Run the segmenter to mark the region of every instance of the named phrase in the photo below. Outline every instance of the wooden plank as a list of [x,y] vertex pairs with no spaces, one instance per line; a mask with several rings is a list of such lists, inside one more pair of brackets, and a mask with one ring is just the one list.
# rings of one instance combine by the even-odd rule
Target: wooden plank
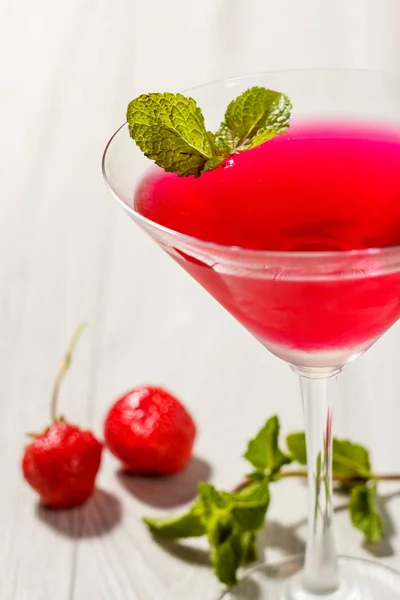
[[[0,547],[0,600],[85,600],[89,598],[128,600],[212,600],[215,589],[202,544],[185,551],[157,546],[141,522],[142,515],[181,510],[194,494],[196,480],[210,476],[219,485],[230,489],[247,468],[240,456],[247,442],[267,416],[278,411],[287,432],[302,426],[297,382],[286,367],[271,356],[129,221],[108,195],[100,176],[100,157],[108,137],[122,121],[127,101],[137,93],[152,90],[177,90],[215,78],[269,68],[344,64],[388,69],[400,69],[396,23],[400,13],[397,0],[376,3],[354,0],[350,12],[346,0],[339,0],[326,11],[319,0],[299,4],[294,0],[272,1],[208,0],[188,6],[187,0],[160,0],[75,1],[60,3],[4,0],[0,5],[1,54],[5,59],[2,101],[2,199],[0,206],[0,441],[4,490],[0,497],[2,540]],[[188,472],[176,478],[151,482],[121,477],[116,460],[106,455],[97,493],[82,510],[57,514],[39,508],[17,470],[27,431],[40,429],[46,423],[51,382],[66,342],[78,320],[90,321],[62,396],[62,410],[74,421],[92,426],[100,436],[104,416],[110,403],[129,387],[146,381],[166,385],[187,403],[200,426],[195,460]],[[397,326],[370,354],[349,368],[342,381],[342,399],[337,409],[336,426],[341,437],[358,438],[372,447],[376,470],[400,470],[396,449],[399,423],[396,417],[399,383],[397,352],[400,332]],[[267,544],[270,559],[303,548],[306,493],[300,482],[286,482],[276,486],[268,526],[261,541]],[[400,519],[400,503],[395,484],[381,488],[393,527],[390,544],[380,548],[381,561],[399,567],[400,538],[393,525]],[[338,516],[337,531],[341,551],[369,556],[343,510]],[[293,509],[290,499],[298,493],[298,505]]]

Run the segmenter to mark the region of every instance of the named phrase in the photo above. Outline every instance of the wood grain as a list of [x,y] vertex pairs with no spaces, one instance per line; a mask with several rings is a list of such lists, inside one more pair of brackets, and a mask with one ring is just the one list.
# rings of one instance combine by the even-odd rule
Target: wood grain
[[[216,593],[203,547],[163,548],[155,544],[140,521],[143,514],[157,514],[180,509],[193,495],[197,479],[210,477],[221,486],[233,486],[245,471],[241,455],[246,442],[268,414],[279,412],[286,431],[301,428],[301,411],[296,380],[289,370],[266,352],[126,218],[109,197],[101,179],[100,158],[107,139],[122,121],[127,101],[137,93],[168,89],[173,91],[209,80],[244,72],[287,67],[344,66],[400,70],[400,44],[397,31],[400,13],[398,0],[322,2],[318,0],[204,0],[200,2],[147,0],[72,0],[62,3],[3,0],[0,7],[2,197],[0,203],[0,432],[2,491],[0,495],[0,600],[163,600],[212,600]],[[53,513],[40,508],[18,472],[26,431],[39,430],[47,421],[52,380],[69,336],[80,319],[90,322],[62,395],[62,410],[72,420],[93,427],[101,435],[103,415],[114,398],[132,385],[157,381],[175,391],[190,407],[200,427],[195,461],[187,474],[152,485],[120,476],[116,462],[107,455],[94,498],[82,509],[68,513]],[[349,368],[342,381],[342,401],[337,408],[336,426],[341,435],[359,439],[371,445],[377,470],[400,470],[398,439],[400,430],[398,353],[400,330],[397,326],[364,358]],[[271,558],[303,548],[306,493],[300,482],[283,482],[276,486],[269,525],[262,539]],[[381,486],[392,538],[379,549],[381,561],[399,567],[400,537],[395,525],[400,522],[399,485]],[[337,532],[341,551],[368,556],[343,511],[338,513]],[[299,499],[295,507],[289,507],[294,491]]]

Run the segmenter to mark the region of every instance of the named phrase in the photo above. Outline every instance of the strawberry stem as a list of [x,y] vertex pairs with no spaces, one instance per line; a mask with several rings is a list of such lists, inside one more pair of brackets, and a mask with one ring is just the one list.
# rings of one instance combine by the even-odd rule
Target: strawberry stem
[[69,343],[62,362],[56,375],[53,387],[51,402],[51,420],[53,423],[57,421],[57,409],[60,386],[70,366],[74,349],[86,326],[85,324],[80,324],[75,331]]

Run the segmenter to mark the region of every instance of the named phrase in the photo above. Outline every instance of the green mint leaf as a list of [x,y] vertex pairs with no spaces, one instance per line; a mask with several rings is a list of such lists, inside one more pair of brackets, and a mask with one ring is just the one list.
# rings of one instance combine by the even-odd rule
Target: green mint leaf
[[202,512],[205,519],[212,517],[216,509],[224,511],[229,507],[231,494],[217,491],[213,485],[208,483],[200,482],[198,486],[198,492],[200,501],[202,505]]
[[245,147],[247,148],[245,149],[251,149],[256,147],[260,145],[278,135],[278,132],[275,131],[275,129],[262,129],[257,132],[257,133],[252,139],[251,143]]
[[217,491],[213,485],[206,483],[200,483],[198,487],[199,498],[199,502],[201,506],[202,519],[211,547],[218,546],[228,539],[232,534],[234,526],[233,518],[230,511],[231,505],[231,495],[227,493]]
[[152,93],[146,95],[142,95],[129,103],[127,111],[127,118],[130,135],[146,156],[154,161],[157,165],[170,172],[174,172],[181,176],[199,176],[207,163],[214,155],[214,142],[211,135],[206,131],[203,114],[193,99],[179,94],[163,93]]
[[[372,478],[369,454],[367,449],[361,445],[345,440],[338,440],[334,437],[333,442],[333,450],[332,454],[333,460],[333,472],[339,474],[346,474],[367,479]],[[286,441],[289,452],[293,459],[302,465],[307,465],[307,458],[305,434],[301,432],[297,432],[287,436]]]
[[288,97],[278,92],[261,87],[252,87],[230,103],[225,114],[225,119],[216,135],[217,144],[221,150],[227,147],[230,151],[250,149],[279,134],[288,130],[291,110],[291,104]]
[[288,129],[291,109],[291,103],[286,95],[260,87],[252,87],[230,103],[225,114],[225,119],[216,134],[206,131],[203,114],[194,99],[179,94],[165,93],[153,93],[141,95],[129,103],[127,111],[127,119],[130,135],[145,155],[166,171],[176,173],[180,176],[198,176],[217,167],[233,152],[247,150],[259,145]]
[[225,159],[221,156],[217,156],[209,159],[207,161],[202,169],[201,174],[206,173],[204,172],[210,171],[214,169],[220,165],[224,160]]
[[333,472],[338,473],[352,475],[367,479],[373,478],[372,477],[369,454],[368,450],[364,447],[346,440],[341,440],[333,439],[333,451],[332,455],[333,461]]
[[247,565],[257,560],[257,536],[256,532],[243,532],[241,543],[242,543],[242,561],[241,561],[243,565]]
[[201,516],[201,506],[197,503],[186,513],[177,517],[155,518],[145,518],[144,521],[153,535],[155,535],[163,539],[173,540],[182,538],[199,537],[205,535],[206,531]]
[[263,526],[269,503],[269,479],[265,476],[262,481],[254,481],[238,492],[232,493],[221,492],[215,489],[211,484],[199,483],[199,499],[203,523],[206,531],[211,550],[211,559],[216,575],[220,581],[230,587],[237,583],[237,571],[239,567],[256,559],[256,531]]
[[264,427],[259,432],[254,439],[249,442],[246,452],[244,456],[257,470],[271,476],[277,473],[283,465],[288,464],[293,460],[279,449],[278,440],[280,427],[278,417],[274,416],[268,420]]
[[302,432],[298,432],[290,434],[286,437],[286,443],[292,459],[302,465],[307,465],[307,458],[306,445],[305,434]]
[[241,543],[241,535],[239,530],[230,511],[231,495],[219,492],[210,484],[204,483],[200,483],[198,487],[200,501],[202,505],[203,522],[205,526],[208,539],[211,551],[211,560],[216,575],[220,581],[229,587],[236,585],[237,581],[237,571],[241,563],[242,558]]
[[224,139],[217,137],[218,133],[214,134],[208,131],[208,134],[213,154],[213,158],[219,158],[222,163],[224,158],[228,157],[231,152],[230,146],[225,143]]
[[236,523],[243,532],[255,532],[263,527],[270,500],[269,487],[269,481],[266,476],[262,482],[253,482],[246,488],[236,495],[234,499],[234,503],[231,509],[231,513]]
[[379,510],[377,502],[377,491],[376,484],[370,484],[366,485],[359,485],[352,488],[350,499],[350,513],[352,524],[363,533],[367,542],[378,542],[382,540],[383,536],[383,522]]
[[232,502],[234,504],[245,502],[259,502],[268,504],[269,500],[269,488],[270,480],[268,476],[257,473],[261,477],[249,482],[245,487],[231,494]]
[[269,498],[269,477],[268,477],[258,471],[254,473],[255,478],[250,480],[245,486],[231,495],[232,499],[232,503],[240,502],[267,501]]
[[234,532],[234,524],[232,516],[229,511],[224,512],[215,512],[206,522],[206,532],[212,547],[217,547],[222,544],[230,538]]
[[215,154],[227,157],[236,150],[238,142],[239,141],[232,131],[228,127],[225,122],[222,122],[219,129],[216,133],[214,137],[214,146],[216,150]]
[[216,575],[220,582],[224,584],[229,588],[234,587],[237,583],[237,572],[242,563],[242,558],[243,554],[242,547],[242,537],[237,531],[233,532],[220,544],[211,547],[211,561]]

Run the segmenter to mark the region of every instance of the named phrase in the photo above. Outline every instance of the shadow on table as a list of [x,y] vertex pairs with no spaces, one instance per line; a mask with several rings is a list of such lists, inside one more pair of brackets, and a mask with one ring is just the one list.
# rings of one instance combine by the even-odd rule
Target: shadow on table
[[[267,527],[260,533],[259,540],[259,546],[261,550],[265,547],[280,549],[287,554],[304,554],[305,550],[305,544],[303,540],[297,536],[296,530],[307,524],[307,518],[304,518],[290,526],[284,526],[277,522],[268,522]],[[394,552],[391,540],[397,533],[394,522],[390,515],[387,505],[392,499],[400,496],[400,490],[388,494],[378,496],[378,502],[384,525],[384,539],[378,543],[370,543],[364,542],[363,547],[366,551],[377,558],[383,558],[393,556]],[[348,501],[345,504],[335,507],[335,513],[343,512],[348,510]]]
[[296,523],[290,526],[283,525],[277,521],[267,521],[267,525],[260,533],[258,539],[258,545],[260,556],[264,549],[277,549],[288,555],[288,556],[300,554],[304,554],[305,550],[305,542],[297,533],[297,529],[302,523]]
[[161,547],[170,555],[182,561],[193,565],[210,567],[211,565],[209,554],[209,551],[194,547],[182,542],[162,540],[158,538],[155,538],[160,547]]
[[194,456],[186,469],[177,475],[165,477],[153,476],[155,477],[138,477],[122,470],[118,472],[117,476],[119,481],[131,494],[144,503],[159,508],[172,508],[177,507],[193,500],[197,495],[197,486],[200,481],[207,481],[210,479],[212,472],[211,466],[204,460]]
[[[299,564],[297,559],[292,560],[290,559],[286,561],[284,559],[279,565],[271,564],[259,564],[248,570],[244,578],[240,580],[237,586],[229,592],[229,600],[242,600],[243,598],[255,600],[261,600],[267,598],[288,598],[287,591],[287,581],[298,573],[298,568]],[[214,600],[228,600],[226,596],[222,595]]]
[[67,537],[74,539],[78,539],[99,537],[106,534],[116,527],[121,520],[122,514],[122,509],[120,501],[112,494],[100,489],[96,489],[93,495],[86,504],[78,508],[66,510],[57,510],[46,507],[39,503],[36,509],[36,514],[39,520],[59,533]]

